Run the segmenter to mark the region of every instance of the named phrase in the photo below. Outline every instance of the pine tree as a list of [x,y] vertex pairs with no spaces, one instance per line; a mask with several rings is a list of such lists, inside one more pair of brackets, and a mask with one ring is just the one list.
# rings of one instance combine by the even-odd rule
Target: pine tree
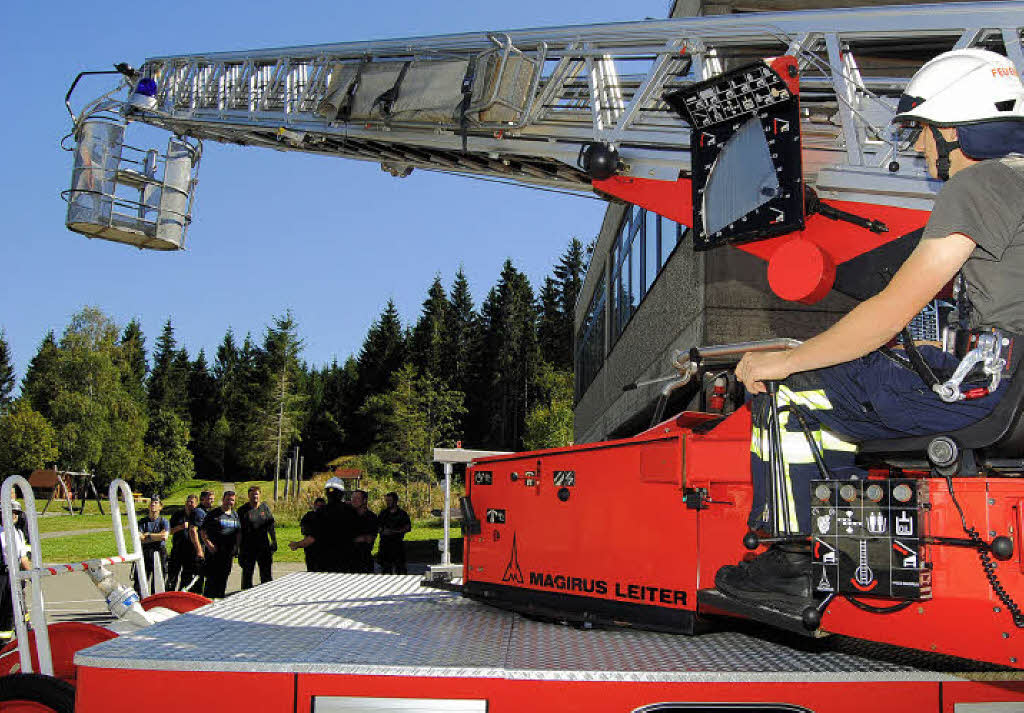
[[[395,304],[390,299],[378,319],[370,327],[357,359],[357,403],[361,404],[370,396],[384,393],[389,390],[393,376],[404,363],[406,355],[406,340]],[[350,444],[357,451],[365,450],[373,440],[378,424],[372,415],[368,418],[353,420]]]
[[371,326],[362,346],[358,359],[359,386],[363,393],[381,393],[385,391],[395,372],[400,368],[406,357],[406,342],[398,312],[393,300],[389,300],[385,308],[378,319]]
[[481,311],[482,337],[468,421],[469,426],[484,427],[475,434],[482,447],[509,450],[520,448],[527,413],[529,409],[533,390],[533,380],[539,357],[535,325],[536,315],[533,292],[527,277],[506,260],[498,284],[490,291]]
[[232,331],[229,326],[221,343],[217,348],[212,373],[216,384],[220,413],[214,432],[223,449],[219,451],[220,473],[226,477],[230,477],[239,471],[239,457],[232,424],[242,412],[239,402],[241,389],[238,382],[240,370],[240,355]]
[[[443,370],[441,376],[448,388],[466,395],[465,401],[468,406],[471,400],[468,395],[473,385],[474,361],[480,339],[480,321],[474,307],[468,281],[461,266],[456,274],[450,295],[447,332],[449,344]],[[464,415],[460,430],[464,434],[472,432],[467,421],[473,417],[467,409]]]
[[4,412],[10,404],[12,400],[15,383],[15,374],[13,366],[11,363],[11,355],[8,343],[6,340],[4,331],[0,328],[0,413]]
[[273,467],[275,485],[273,496],[277,499],[282,455],[300,435],[305,416],[304,405],[306,400],[300,389],[304,371],[298,360],[304,343],[298,336],[298,326],[290,309],[285,314],[274,318],[272,326],[268,327],[265,335],[263,347],[258,356],[259,373],[264,389],[256,423],[256,433],[255,442],[260,464]]
[[120,343],[123,360],[124,382],[126,388],[133,398],[142,403],[146,402],[146,378],[149,370],[145,348],[145,338],[142,332],[140,324],[137,319],[132,319],[122,332]]
[[419,369],[421,373],[442,376],[447,349],[450,343],[447,330],[450,321],[448,317],[449,304],[441,280],[440,275],[436,275],[423,304],[423,309],[420,317],[412,331],[410,342],[410,355],[412,363]]
[[457,425],[464,410],[462,394],[448,389],[438,378],[428,375],[417,375],[415,367],[407,363],[395,373],[390,391],[368,397],[362,411],[376,418],[380,425],[373,447],[373,453],[379,456],[405,486],[405,503],[413,504],[408,492],[411,485],[418,482],[426,484],[427,492],[433,477],[431,462],[433,447],[442,445],[453,446],[457,431]]
[[52,417],[51,404],[57,394],[60,378],[57,369],[58,349],[54,331],[50,330],[45,336],[35,354],[30,362],[22,383],[22,396],[27,399],[33,409],[48,420]]
[[354,406],[353,402],[355,391],[356,365],[351,356],[344,365],[339,365],[336,359],[328,366],[311,372],[307,388],[309,403],[309,418],[303,431],[302,440],[307,472],[316,472],[325,469],[327,463],[346,451],[346,428],[350,421]]
[[538,321],[537,332],[539,347],[542,359],[549,364],[557,364],[561,365],[564,360],[563,352],[565,347],[565,342],[563,337],[564,325],[560,290],[558,282],[549,275],[546,279],[538,297]]
[[187,386],[189,360],[186,351],[178,349],[171,320],[167,318],[160,336],[157,339],[154,354],[154,365],[149,377],[148,388],[148,397],[149,411],[151,415],[163,410],[173,412],[186,422],[188,418],[188,409]]
[[201,348],[196,359],[190,366],[188,389],[189,415],[191,424],[190,433],[190,447],[197,472],[202,475],[223,476],[224,445],[217,430],[217,426],[221,413],[216,380],[210,372],[206,361],[205,352]]
[[554,268],[554,276],[558,284],[561,326],[557,332],[557,341],[554,345],[553,355],[544,357],[558,369],[571,371],[573,367],[573,335],[576,303],[578,299],[586,269],[584,248],[580,240],[574,237]]
[[230,443],[228,454],[233,467],[227,473],[233,476],[243,475],[248,472],[263,471],[267,464],[263,457],[259,430],[260,410],[263,406],[266,394],[271,388],[262,365],[262,356],[251,335],[247,333],[239,350],[233,381],[233,395],[226,407],[230,430]]

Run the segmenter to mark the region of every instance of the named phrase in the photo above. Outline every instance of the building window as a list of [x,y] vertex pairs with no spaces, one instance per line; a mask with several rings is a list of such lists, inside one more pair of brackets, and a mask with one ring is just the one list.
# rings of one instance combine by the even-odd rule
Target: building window
[[604,360],[605,328],[605,275],[602,271],[576,339],[575,362],[575,401],[578,402],[600,370]]
[[611,292],[612,314],[611,323],[613,344],[620,335],[684,234],[686,228],[654,213],[633,205],[624,218],[611,250]]

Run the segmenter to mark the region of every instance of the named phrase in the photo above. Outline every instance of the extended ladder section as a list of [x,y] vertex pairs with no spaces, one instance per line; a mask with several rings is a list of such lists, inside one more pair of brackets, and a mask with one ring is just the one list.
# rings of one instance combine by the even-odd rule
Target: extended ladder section
[[[1006,54],[1024,71],[1021,30],[1024,25],[1024,2],[1011,1],[742,14],[455,35],[149,58],[129,86],[140,91],[119,106],[125,118],[166,128],[179,136],[368,160],[401,177],[418,168],[589,191],[596,177],[584,159],[589,146],[607,146],[617,150],[616,175],[624,178],[674,181],[690,172],[690,128],[665,101],[663,95],[764,58],[792,54],[798,62],[804,179],[825,199],[871,202],[927,211],[937,188],[917,156],[902,153],[889,124],[905,81],[928,59],[948,49],[975,46]],[[116,105],[108,100],[91,108],[111,110]],[[142,198],[139,215],[153,203]]]

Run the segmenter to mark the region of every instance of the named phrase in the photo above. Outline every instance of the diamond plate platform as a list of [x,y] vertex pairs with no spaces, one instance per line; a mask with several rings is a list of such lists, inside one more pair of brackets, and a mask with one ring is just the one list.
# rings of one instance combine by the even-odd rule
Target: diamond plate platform
[[820,642],[767,629],[732,630],[694,636],[663,634],[626,629],[582,630],[531,620],[466,599],[457,594],[422,587],[418,576],[399,576],[296,573],[175,618],[77,652],[74,663],[85,667],[157,670],[282,672],[586,681],[686,682],[691,681],[937,681],[998,676],[1000,680],[1024,680],[1024,674],[968,662],[835,637]]

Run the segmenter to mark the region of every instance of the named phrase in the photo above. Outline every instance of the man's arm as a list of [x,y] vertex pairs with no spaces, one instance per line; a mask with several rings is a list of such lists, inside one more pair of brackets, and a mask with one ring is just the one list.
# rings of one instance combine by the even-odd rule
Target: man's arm
[[781,380],[793,373],[826,367],[856,359],[886,344],[904,328],[910,321],[956,274],[975,248],[975,243],[966,235],[954,233],[945,237],[923,240],[896,273],[886,288],[875,296],[861,303],[829,329],[788,352],[746,353],[735,370],[737,377],[751,393],[763,393],[765,380]]
[[171,527],[169,531],[171,535],[175,534],[188,528],[188,519],[185,515],[184,518],[180,524]]
[[217,547],[210,539],[208,530],[208,526],[210,523],[211,519],[208,514],[199,530],[199,534],[206,549],[207,550],[213,553],[217,553]]
[[293,551],[297,549],[303,549],[315,543],[315,538],[307,534],[302,540],[290,542],[288,547]]
[[199,528],[195,526],[191,526],[188,530],[188,537],[196,553],[196,557],[200,559],[205,559],[205,552],[199,536]]
[[276,552],[278,548],[276,532],[276,521],[273,514],[268,508],[268,512],[269,522],[268,529],[271,545],[272,552]]

